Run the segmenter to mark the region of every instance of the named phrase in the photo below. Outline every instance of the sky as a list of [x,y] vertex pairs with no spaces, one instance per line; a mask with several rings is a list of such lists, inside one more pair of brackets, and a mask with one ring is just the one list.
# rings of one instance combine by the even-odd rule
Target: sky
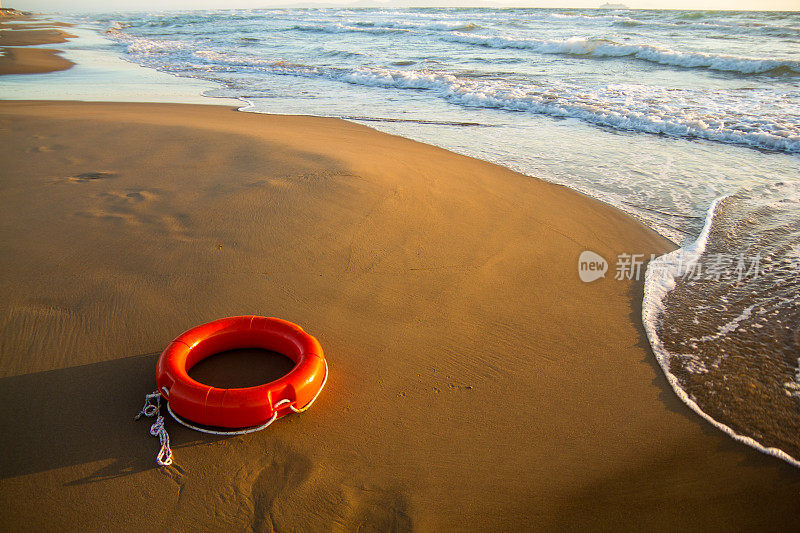
[[[607,1],[624,4],[633,9],[718,9],[751,10],[775,10],[796,11],[800,10],[800,0],[518,0],[499,0],[495,1],[473,0],[445,0],[430,2],[425,2],[414,0],[391,0],[387,3],[376,0],[370,3],[397,6],[432,7],[441,6],[471,6],[530,7],[585,8],[597,7]],[[3,7],[13,7],[18,9],[38,12],[95,11],[160,10],[254,8],[282,6],[298,3],[297,0],[0,0]],[[334,0],[309,0],[301,3],[330,4],[335,7],[349,4],[352,0],[344,0],[334,3]]]

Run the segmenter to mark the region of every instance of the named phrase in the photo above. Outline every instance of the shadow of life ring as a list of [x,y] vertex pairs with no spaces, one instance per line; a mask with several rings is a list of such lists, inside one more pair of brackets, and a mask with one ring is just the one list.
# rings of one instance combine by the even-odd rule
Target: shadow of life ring
[[[193,429],[210,433],[230,434],[245,433],[262,429],[280,417],[293,412],[302,412],[311,406],[319,395],[327,380],[328,370],[323,351],[318,341],[299,326],[281,319],[256,316],[238,316],[216,320],[193,328],[181,334],[168,345],[159,358],[156,373],[158,392],[167,402],[167,408],[177,421]],[[277,352],[291,359],[295,365],[289,373],[274,381],[253,387],[221,389],[200,383],[189,376],[188,371],[201,360],[221,352],[247,348],[263,349]],[[233,429],[233,431],[215,431],[195,426],[191,423],[212,427]],[[239,432],[234,430],[248,428]]]

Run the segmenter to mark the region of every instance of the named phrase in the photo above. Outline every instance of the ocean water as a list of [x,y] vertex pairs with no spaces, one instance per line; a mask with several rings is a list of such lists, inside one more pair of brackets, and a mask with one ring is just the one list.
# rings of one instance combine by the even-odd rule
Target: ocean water
[[693,409],[710,422],[736,439],[800,467],[800,340],[800,183],[777,181],[771,185],[746,188],[715,201],[710,208],[703,231],[695,242],[649,262],[643,308],[643,319],[653,350],[675,392]]
[[214,87],[205,96],[240,99],[244,111],[341,117],[490,161],[572,188],[619,207],[681,246],[679,250],[649,263],[642,318],[655,353],[676,393],[707,420],[745,443],[800,466],[800,256],[800,13],[527,9],[266,9],[161,13],[116,13],[75,16],[75,21],[107,37],[107,48],[133,63],[175,75],[203,81]]

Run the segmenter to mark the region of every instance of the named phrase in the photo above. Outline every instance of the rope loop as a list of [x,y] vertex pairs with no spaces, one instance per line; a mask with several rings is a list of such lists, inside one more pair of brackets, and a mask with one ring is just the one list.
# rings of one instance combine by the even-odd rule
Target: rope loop
[[[263,430],[274,422],[277,418],[277,410],[274,411],[272,417],[265,423],[259,426],[238,430],[216,430],[195,425],[175,414],[167,402],[167,410],[174,420],[185,427],[192,430],[207,434],[223,436],[236,436],[248,434]],[[284,402],[288,402],[290,400],[284,400],[277,405],[279,405]]]
[[156,461],[159,466],[170,466],[173,462],[173,455],[170,446],[169,436],[164,426],[164,417],[160,414],[161,396],[160,392],[156,391],[145,396],[145,403],[141,410],[133,419],[138,420],[143,416],[151,418],[155,416],[155,420],[150,429],[150,434],[155,437],[159,438],[161,447],[156,457]]

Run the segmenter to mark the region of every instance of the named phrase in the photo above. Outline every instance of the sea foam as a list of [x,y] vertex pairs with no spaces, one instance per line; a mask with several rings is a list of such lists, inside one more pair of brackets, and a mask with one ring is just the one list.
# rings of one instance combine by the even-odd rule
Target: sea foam
[[[800,153],[800,124],[787,117],[755,115],[750,110],[737,116],[725,116],[714,109],[728,97],[722,92],[710,98],[701,93],[682,90],[665,90],[632,85],[609,85],[594,88],[555,83],[545,86],[518,86],[502,81],[486,81],[445,72],[391,69],[382,67],[343,68],[298,64],[270,60],[246,54],[203,50],[192,51],[186,44],[178,41],[128,38],[128,52],[146,57],[142,60],[157,68],[164,68],[160,55],[172,51],[184,54],[185,63],[178,68],[179,73],[195,69],[205,76],[217,69],[224,71],[234,68],[310,78],[318,78],[361,86],[404,90],[408,89],[429,91],[438,98],[460,106],[535,113],[556,117],[578,119],[595,125],[623,130],[690,138],[750,146],[763,149]],[[765,106],[774,101],[773,93],[764,93],[762,97]],[[707,104],[700,113],[691,109],[704,99]],[[584,44],[576,41],[567,45],[580,50]],[[680,101],[683,93],[686,104]]]
[[564,40],[546,40],[476,35],[453,32],[452,34],[441,36],[441,40],[495,48],[525,49],[544,54],[561,54],[602,58],[627,57],[662,65],[690,68],[704,68],[712,70],[745,74],[800,74],[800,61],[788,59],[757,58],[734,55],[682,51],[678,51],[647,44],[622,44],[606,39],[571,38]]
[[[764,445],[753,437],[736,431],[729,425],[709,415],[697,402],[673,371],[672,364],[677,358],[681,359],[683,370],[692,373],[708,374],[708,362],[694,354],[671,352],[665,345],[661,326],[666,313],[693,312],[687,309],[670,309],[666,304],[666,300],[681,278],[694,268],[707,250],[712,230],[717,222],[716,217],[723,202],[746,202],[747,195],[739,194],[733,197],[721,197],[714,201],[708,210],[703,230],[694,242],[651,261],[647,266],[642,311],[643,324],[654,353],[667,379],[677,396],[689,407],[707,421],[736,440],[767,454],[777,457],[800,468],[800,461],[782,449]],[[706,335],[689,341],[689,345],[695,346],[699,343],[715,343],[735,332],[744,321],[758,322],[753,320],[755,313],[763,313],[771,296],[768,286],[763,292],[750,292],[750,300],[754,303],[742,309],[737,315]],[[795,382],[784,384],[788,395],[800,390],[800,358]],[[745,357],[748,351],[743,348],[742,353],[720,354],[712,363],[714,367],[718,366],[722,357]],[[769,210],[768,203],[757,203],[751,212],[760,212],[763,217]],[[780,302],[782,306],[796,309],[797,299]],[[724,310],[730,303],[728,296],[722,296],[720,304]],[[695,319],[695,324],[702,328],[702,324]],[[728,406],[725,410],[731,410],[734,406]],[[688,334],[682,331],[677,334]],[[756,323],[757,328],[763,327]]]

